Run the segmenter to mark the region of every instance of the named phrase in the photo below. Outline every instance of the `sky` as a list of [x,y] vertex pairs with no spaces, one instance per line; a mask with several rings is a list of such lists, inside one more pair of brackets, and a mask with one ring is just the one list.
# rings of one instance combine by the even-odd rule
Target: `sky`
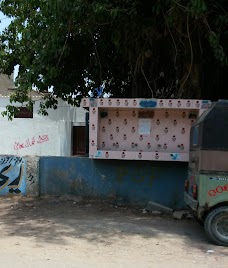
[[5,27],[9,25],[10,21],[10,19],[5,16],[1,11],[0,13],[0,22],[1,20],[0,25],[0,31],[2,31]]
[[[2,32],[6,26],[7,27],[10,23],[11,19],[7,18],[1,11],[0,14],[0,32]],[[18,66],[16,66],[14,72],[14,80],[17,75],[18,71]]]

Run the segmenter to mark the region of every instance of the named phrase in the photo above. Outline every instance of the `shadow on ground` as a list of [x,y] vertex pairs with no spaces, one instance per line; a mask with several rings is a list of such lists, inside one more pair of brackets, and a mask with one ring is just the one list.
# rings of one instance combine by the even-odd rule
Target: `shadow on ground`
[[143,214],[139,209],[135,210],[122,207],[117,208],[111,204],[90,202],[77,202],[77,200],[63,200],[55,198],[47,199],[28,199],[22,198],[17,200],[3,197],[0,201],[0,213],[1,233],[5,236],[30,237],[35,239],[39,242],[67,244],[67,237],[81,239],[85,240],[91,243],[104,243],[108,245],[121,241],[124,243],[124,238],[129,237],[139,236],[150,241],[149,239],[153,239],[166,241],[175,238],[181,239],[183,243],[188,243],[190,247],[196,247],[204,251],[217,246],[209,244],[202,227],[193,220],[183,220],[179,221],[175,220],[170,216],[156,216],[149,214]]

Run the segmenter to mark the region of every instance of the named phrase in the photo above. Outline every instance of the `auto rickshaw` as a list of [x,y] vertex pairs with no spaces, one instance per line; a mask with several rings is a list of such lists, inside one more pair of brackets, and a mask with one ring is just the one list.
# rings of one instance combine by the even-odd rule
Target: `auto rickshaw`
[[189,161],[188,178],[185,182],[185,190],[184,197],[186,204],[190,207],[194,214],[194,215],[204,226],[205,231],[208,237],[217,245],[228,246],[228,100],[220,100],[201,115],[191,128],[190,139],[190,150]]

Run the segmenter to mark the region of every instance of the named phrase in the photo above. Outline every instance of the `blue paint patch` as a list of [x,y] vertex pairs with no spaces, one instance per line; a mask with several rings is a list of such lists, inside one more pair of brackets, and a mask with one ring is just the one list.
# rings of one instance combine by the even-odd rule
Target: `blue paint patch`
[[207,100],[202,100],[201,110],[202,109],[208,109],[211,105],[211,101]]
[[180,154],[178,153],[171,153],[170,155],[172,160],[176,161],[174,160],[180,160],[181,158]]
[[141,100],[139,104],[141,106],[139,107],[146,108],[155,108],[157,105],[157,100]]
[[20,157],[10,156],[2,156],[4,157],[0,157],[0,195],[14,194],[16,195],[20,194],[21,195],[25,195],[26,193],[26,163],[24,159]]
[[95,155],[96,158],[102,157],[103,153],[103,152],[98,150]]
[[90,107],[97,107],[97,99],[93,98],[90,98]]
[[98,97],[101,97],[103,93],[103,87],[101,86],[98,88],[93,89],[97,92]]

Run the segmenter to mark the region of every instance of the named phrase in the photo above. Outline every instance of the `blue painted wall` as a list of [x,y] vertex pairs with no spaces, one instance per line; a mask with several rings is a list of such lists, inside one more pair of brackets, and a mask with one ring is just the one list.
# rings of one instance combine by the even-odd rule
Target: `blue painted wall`
[[0,156],[0,195],[25,195],[26,193],[26,163],[25,159],[20,157],[14,156]]
[[187,176],[187,163],[175,162],[132,161],[110,160],[95,160],[87,158],[69,157],[40,157],[40,195],[71,195],[82,196],[88,198],[106,198],[113,197],[117,200],[120,199],[125,202],[141,206],[145,205],[151,200],[173,208],[180,208],[184,206],[183,198],[184,182]]

